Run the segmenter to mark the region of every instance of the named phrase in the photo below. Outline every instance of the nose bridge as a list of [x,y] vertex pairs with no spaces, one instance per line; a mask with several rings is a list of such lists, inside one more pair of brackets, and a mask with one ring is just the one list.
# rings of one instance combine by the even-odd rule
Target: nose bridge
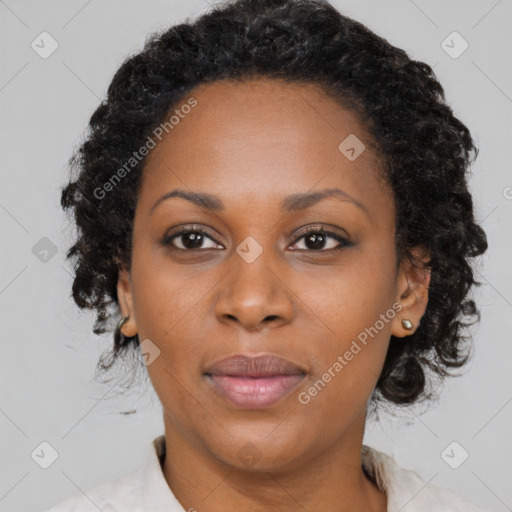
[[216,303],[216,314],[220,322],[232,321],[238,322],[249,329],[255,329],[270,321],[277,323],[289,322],[293,316],[294,310],[292,302],[286,287],[278,275],[278,258],[275,258],[271,248],[262,246],[255,238],[249,236],[241,242],[231,256],[234,260],[232,269],[223,284],[220,294]]

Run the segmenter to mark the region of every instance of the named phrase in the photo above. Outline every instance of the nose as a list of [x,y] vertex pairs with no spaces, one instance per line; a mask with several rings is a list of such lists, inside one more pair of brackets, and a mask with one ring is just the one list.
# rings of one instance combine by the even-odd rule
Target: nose
[[258,331],[270,326],[275,327],[284,325],[292,321],[295,313],[292,297],[293,295],[284,279],[280,276],[278,271],[271,269],[263,254],[250,264],[240,258],[222,282],[222,287],[215,305],[215,312],[217,319],[222,323],[242,326],[246,331]]

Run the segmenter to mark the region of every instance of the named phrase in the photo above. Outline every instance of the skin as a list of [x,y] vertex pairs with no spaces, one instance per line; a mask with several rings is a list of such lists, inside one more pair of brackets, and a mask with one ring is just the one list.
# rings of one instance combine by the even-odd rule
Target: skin
[[[123,334],[150,340],[161,352],[146,368],[163,407],[167,454],[163,467],[165,479],[184,508],[208,512],[281,510],[386,511],[387,497],[361,470],[361,450],[368,402],[383,365],[391,334],[401,338],[413,333],[402,328],[401,319],[410,319],[416,329],[427,306],[430,274],[405,262],[398,269],[394,250],[395,210],[391,189],[378,175],[379,156],[368,147],[352,162],[337,147],[351,133],[364,142],[369,140],[356,114],[343,108],[313,84],[287,84],[277,80],[259,79],[240,83],[224,80],[196,88],[183,102],[192,96],[199,102],[150,153],[146,162],[134,220],[132,266],[119,273],[118,291],[122,313],[130,317],[123,327]],[[208,366],[225,357],[241,353],[253,355],[272,354],[288,359],[308,372],[298,388],[271,407],[248,411],[234,406],[214,391],[203,373]],[[307,390],[348,350],[359,333],[373,324],[397,302],[402,308],[306,406],[298,401],[298,394]],[[288,214],[279,208],[285,196],[336,187],[343,190],[362,205],[332,197]],[[181,198],[166,199],[150,211],[163,194],[176,189],[214,194],[224,203],[223,211],[209,211]],[[183,235],[164,246],[165,235],[189,224],[197,224],[208,233],[199,249],[185,249]],[[341,243],[329,236],[315,249],[301,231],[324,224],[353,243],[334,252]],[[249,264],[235,250],[250,235],[263,251]],[[254,451],[256,463],[249,464],[238,454],[242,448]],[[427,261],[420,247],[412,251]]]

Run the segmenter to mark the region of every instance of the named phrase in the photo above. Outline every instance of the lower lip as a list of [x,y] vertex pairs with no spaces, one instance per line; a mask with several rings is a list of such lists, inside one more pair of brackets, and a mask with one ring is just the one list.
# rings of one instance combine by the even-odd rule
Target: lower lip
[[209,375],[210,380],[217,391],[232,402],[236,406],[247,409],[259,409],[268,407],[276,403],[291,392],[303,379],[305,375],[281,375],[270,377],[252,377],[217,375]]

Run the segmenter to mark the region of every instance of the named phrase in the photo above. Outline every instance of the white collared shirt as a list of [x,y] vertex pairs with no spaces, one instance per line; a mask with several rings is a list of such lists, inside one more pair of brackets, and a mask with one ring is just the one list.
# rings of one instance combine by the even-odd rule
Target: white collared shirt
[[[50,508],[46,512],[131,512],[187,512],[176,498],[165,480],[161,464],[165,450],[165,436],[161,435],[155,438],[150,445],[144,464],[141,468],[115,480],[95,486],[82,494],[75,495]],[[375,481],[380,490],[387,494],[387,512],[486,512],[467,501],[455,491],[425,483],[416,472],[400,467],[392,457],[369,446],[362,445],[362,465]]]

